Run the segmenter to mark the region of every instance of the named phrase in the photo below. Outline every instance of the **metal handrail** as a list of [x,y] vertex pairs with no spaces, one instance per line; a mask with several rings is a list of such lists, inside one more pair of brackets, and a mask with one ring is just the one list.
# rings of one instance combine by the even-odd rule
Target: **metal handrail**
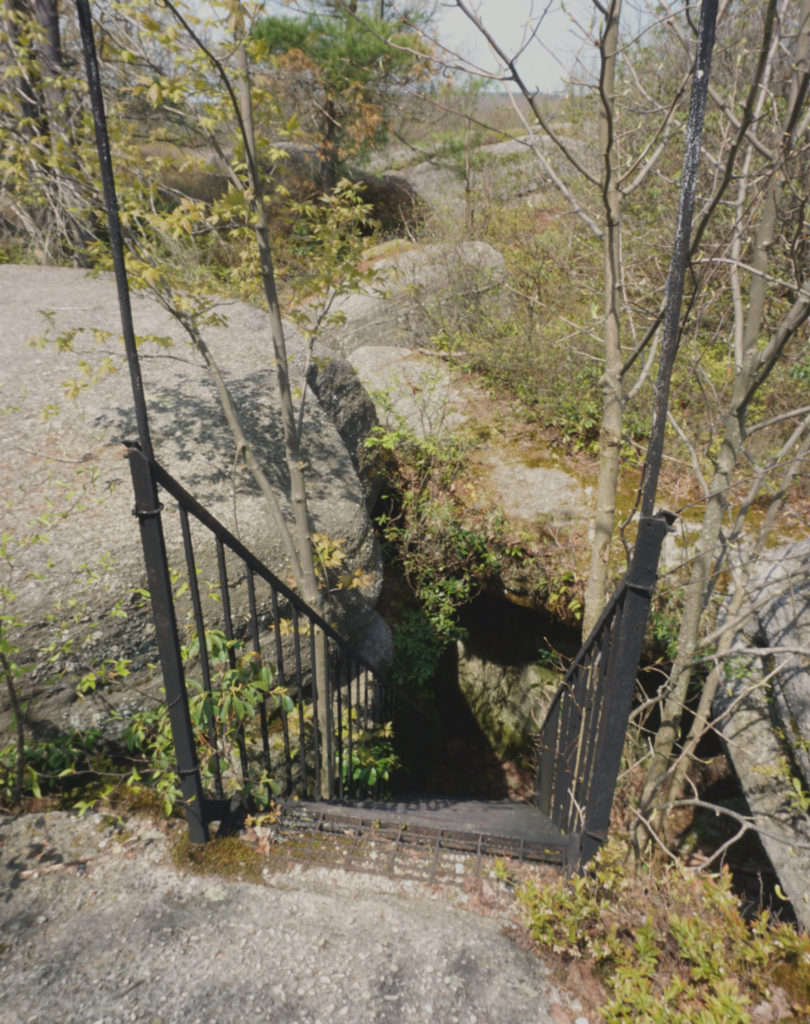
[[538,737],[535,795],[539,808],[566,834],[580,833],[580,861],[587,861],[606,837],[610,811],[624,744],[644,636],[664,537],[672,528],[673,514],[661,511],[655,517],[642,517],[630,568],[609,601],[587,639],[570,666],[552,701]]
[[[285,793],[305,797],[315,795],[340,800],[359,795],[353,772],[356,756],[375,730],[391,719],[397,732],[431,736],[430,719],[407,694],[393,684],[190,494],[169,472],[132,442],[127,446],[136,498],[134,512],[140,523],[149,588],[186,815],[192,841],[207,842],[211,821],[223,821],[231,813],[220,757],[224,742],[212,712],[203,737],[194,732],[175,606],[174,584],[163,532],[163,510],[158,493],[173,498],[179,513],[191,618],[198,641],[198,657],[203,690],[211,697],[213,673],[206,641],[207,619],[197,578],[197,563],[190,522],[192,517],[215,544],[220,607],[218,619],[227,642],[230,668],[237,668],[236,647],[243,642],[258,666],[274,660],[277,683],[294,702],[296,711],[288,714],[283,698],[272,708],[260,700],[256,723],[241,725],[235,738],[240,768],[230,767],[232,789],[234,771],[241,774],[241,789],[236,801],[243,804],[252,782],[247,729],[258,730],[260,749],[257,754],[266,777],[272,772],[283,775]],[[245,621],[239,622],[232,605],[231,590],[244,585],[248,609]],[[209,749],[207,761],[213,764],[213,783],[206,787],[198,749],[201,742]],[[271,748],[272,727],[279,722],[282,751],[274,764]],[[260,621],[265,618],[272,651],[263,650]],[[228,556],[237,561],[240,577],[228,574]],[[268,590],[266,601],[260,606],[256,589],[261,582]],[[298,735],[298,756],[293,755],[292,732]],[[376,795],[372,787],[362,795]],[[284,631],[290,634],[285,650]]]

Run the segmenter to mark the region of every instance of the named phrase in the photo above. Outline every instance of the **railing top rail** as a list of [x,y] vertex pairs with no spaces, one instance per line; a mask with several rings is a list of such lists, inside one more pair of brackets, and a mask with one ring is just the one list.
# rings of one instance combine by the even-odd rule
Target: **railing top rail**
[[[639,535],[637,541],[637,548],[628,570],[618,584],[587,638],[570,664],[554,698],[564,689],[569,679],[580,665],[589,657],[591,649],[599,638],[605,624],[613,613],[619,601],[627,589],[651,591],[655,583],[661,539],[671,528],[676,516],[669,511],[661,510],[654,516],[642,518],[639,523]],[[639,541],[646,541],[644,534],[652,530],[653,535],[652,542],[658,544],[653,557],[647,553],[646,544],[639,545]]]
[[[360,654],[294,591],[261,562],[251,551],[208,511],[163,467],[154,459],[149,460],[136,442],[125,442],[130,454],[135,454],[151,463],[152,471],[156,482],[208,529],[227,547],[296,608],[299,613],[304,615],[324,632],[343,652],[351,653],[358,666],[379,677],[379,670]],[[397,686],[397,695],[417,713],[425,718],[424,711],[403,691]]]
[[653,517],[642,517],[630,566],[556,690],[540,732],[538,742],[538,769],[535,792],[539,803],[559,828],[570,829],[573,813],[584,814],[583,855],[586,861],[607,832],[608,822],[652,594],[656,581],[662,543],[675,517],[664,510]]
[[[574,657],[565,674],[565,679],[587,658],[602,629],[626,590],[639,590],[651,592],[655,584],[660,542],[671,528],[676,518],[675,514],[662,509],[653,516],[644,516],[639,522],[639,535],[635,545],[637,549],[642,541],[638,556],[636,551],[627,572],[616,587],[585,642]],[[645,535],[651,528],[653,536],[652,543],[659,546],[654,549],[654,556],[646,551]]]
[[600,639],[603,628],[613,614],[615,609],[628,585],[626,575],[620,581],[615,588],[612,595],[604,608],[587,639],[582,645],[570,664],[566,674],[566,678],[575,671],[578,666],[588,659],[592,648]]
[[[347,646],[346,641],[316,612],[312,609],[286,584],[270,570],[234,535],[196,500],[168,471],[155,460],[151,460],[154,476],[157,482],[189,512],[213,533],[255,572],[263,578],[310,619],[330,637],[342,646]],[[125,442],[128,448],[137,452],[145,458],[138,445],[132,442]],[[358,656],[358,660],[367,668],[373,671],[373,667]]]

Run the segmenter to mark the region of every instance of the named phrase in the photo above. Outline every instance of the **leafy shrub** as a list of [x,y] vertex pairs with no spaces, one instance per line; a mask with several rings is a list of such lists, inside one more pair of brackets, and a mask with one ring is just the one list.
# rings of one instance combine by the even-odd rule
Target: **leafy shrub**
[[[66,734],[43,740],[26,740],[24,744],[22,766],[19,762],[17,743],[11,743],[0,750],[0,802],[3,808],[10,808],[17,803],[17,797],[41,799],[47,795],[75,788],[82,779],[86,781],[100,772],[103,766],[109,769],[109,761],[104,759],[100,733],[95,730],[72,730]],[[23,779],[16,778],[21,767]]]
[[[366,443],[369,448],[381,451],[390,457],[388,474],[390,488],[387,510],[377,516],[377,524],[395,556],[423,611],[426,621],[406,620],[401,630],[399,665],[395,670],[401,677],[424,678],[427,664],[450,641],[460,635],[456,619],[457,609],[470,601],[488,575],[497,570],[498,562],[486,533],[475,529],[465,521],[462,506],[455,492],[455,483],[463,474],[472,440],[463,435],[430,433],[421,438],[401,420],[393,429],[376,428]],[[407,651],[418,656],[423,666],[408,668],[403,657]]]
[[[344,729],[344,761],[342,765],[342,772],[344,787],[348,782],[350,777],[353,784],[353,791],[356,796],[375,795],[381,785],[390,782],[392,774],[400,767],[400,760],[394,750],[393,728],[391,722],[352,736],[351,758],[348,757],[347,735]],[[352,711],[352,718],[356,719],[356,712]]]
[[781,987],[795,1014],[810,1014],[810,939],[787,924],[773,922],[765,911],[750,923],[740,915],[727,868],[718,876],[699,875],[675,864],[663,869],[649,868],[634,876],[623,864],[624,852],[618,840],[605,845],[584,875],[541,886],[529,881],[520,891],[530,933],[540,946],[567,957],[592,959],[611,997],[601,1012],[607,1024],[750,1024],[755,1006],[773,999],[776,986]]
[[[204,637],[212,674],[210,691],[194,680],[188,679],[189,709],[205,787],[213,787],[217,774],[221,777],[226,794],[238,791],[259,806],[266,806],[280,788],[267,773],[252,746],[251,726],[256,720],[260,706],[268,703],[289,713],[295,705],[282,688],[273,686],[274,669],[259,662],[254,652],[245,650],[240,642],[227,639],[221,631],[207,630]],[[153,710],[134,715],[123,734],[128,750],[137,761],[128,783],[134,787],[143,784],[154,787],[161,796],[167,815],[180,802],[181,793],[167,704],[162,703]],[[184,652],[184,660],[189,661],[199,656],[199,641],[196,637]],[[242,779],[242,760],[249,766],[248,778]]]
[[423,693],[436,672],[445,642],[434,626],[423,608],[412,608],[403,612],[399,620],[393,627],[394,651],[390,674],[393,681],[417,694]]

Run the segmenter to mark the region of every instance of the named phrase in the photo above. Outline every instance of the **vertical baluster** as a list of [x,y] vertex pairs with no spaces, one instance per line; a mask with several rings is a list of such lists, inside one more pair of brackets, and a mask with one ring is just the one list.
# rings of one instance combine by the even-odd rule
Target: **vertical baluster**
[[[333,649],[335,688],[336,720],[335,728],[337,763],[337,786],[338,798],[342,800],[346,794],[351,795],[351,761],[344,765],[343,709],[342,686],[342,670],[344,662],[344,653],[341,645],[334,644]],[[344,783],[344,768],[346,777]]]
[[[304,714],[304,694],[303,689],[299,622],[297,609],[293,603],[291,609],[291,619],[293,635],[296,686],[299,714],[300,757],[302,776],[302,789],[305,794],[307,790],[307,776],[305,731]],[[317,764],[317,754],[316,757],[316,788],[318,775]],[[313,723],[313,731],[315,727]]]
[[[281,707],[281,715],[283,734],[286,781],[285,792],[288,796],[292,791],[292,760],[290,740],[288,715],[284,702],[288,689],[284,666],[283,647],[281,635],[281,623],[278,606],[278,599],[275,587],[271,587],[271,611],[275,644],[277,673],[276,678],[277,685],[283,688]],[[302,714],[300,692],[296,695],[299,710]],[[300,738],[303,745],[303,731]]]
[[[236,654],[234,646],[234,633],[224,544],[218,535],[216,541],[216,548],[221,602],[223,614],[223,630],[228,642],[228,660],[231,670],[235,671],[237,667]],[[241,723],[236,732],[236,740],[239,754],[243,783],[248,780],[249,773],[244,736],[244,727]]]
[[334,773],[334,752],[333,703],[333,697],[334,681],[332,677],[327,635],[319,628],[313,625],[312,630],[320,644],[322,652],[322,661],[326,678],[325,696],[326,706],[322,712],[325,736],[321,741],[325,749],[324,767],[327,774],[327,791],[329,800],[333,799],[335,794]]
[[[247,579],[250,617],[250,630],[255,658],[257,671],[262,670],[263,664],[260,641],[254,575],[251,569],[245,564]],[[272,768],[270,755],[267,714],[267,694],[265,693],[262,698],[259,708],[260,727],[265,771],[269,775]],[[268,791],[268,796],[272,795]]]
[[583,793],[582,778],[583,759],[588,755],[587,747],[590,736],[590,726],[596,719],[597,711],[596,702],[599,698],[599,682],[604,676],[609,659],[613,615],[600,618],[599,632],[592,635],[587,654],[582,660],[576,679],[576,705],[581,710],[575,740],[575,750],[570,762],[570,777],[567,784],[568,789],[566,809],[560,812],[565,823],[565,832],[581,831],[582,824],[580,820],[581,802]]
[[577,706],[578,688],[578,679],[582,671],[581,665],[576,665],[566,679],[561,697],[559,734],[556,757],[557,763],[554,790],[551,807],[552,820],[561,825],[563,808],[567,806],[576,750],[575,744],[578,731],[579,710]]
[[558,690],[542,728],[538,745],[538,770],[536,784],[536,798],[538,807],[547,817],[552,818],[552,796],[558,762],[559,733],[561,705],[565,692]]
[[322,740],[320,726],[316,647],[314,631],[311,621],[308,620],[311,675],[311,691],[313,711],[312,733],[314,756],[315,790],[316,799],[322,796],[322,782],[321,759],[320,755]]
[[619,645],[618,638],[620,634],[626,591],[623,591],[620,599],[616,602],[614,613],[604,627],[600,658],[589,703],[590,708],[586,734],[584,740],[584,750],[578,775],[577,786],[577,800],[586,815],[591,793],[597,741],[602,725],[606,702],[611,698],[608,688],[615,675]]
[[355,746],[354,735],[356,727],[353,718],[353,710],[352,681],[354,677],[354,663],[351,651],[342,647],[341,652],[342,686],[345,690],[345,703],[344,717],[346,725],[344,744],[344,751],[346,759],[346,773],[351,792],[353,790],[353,775]]
[[207,717],[207,734],[211,752],[210,759],[213,764],[215,792],[218,798],[222,798],[224,793],[219,755],[219,742],[217,726],[213,713],[211,676],[203,612],[197,577],[193,545],[187,511],[182,505],[178,505],[192,606],[198,643],[203,690],[209,697],[209,713]]
[[657,578],[657,569],[663,540],[673,519],[670,513],[663,512],[654,517],[641,519],[630,567],[625,582],[624,610],[614,640],[614,656],[610,670],[610,699],[606,705],[598,735],[595,739],[594,766],[594,785],[589,795],[581,855],[585,862],[594,853],[607,834],[611,806],[621,759],[652,594]]
[[207,813],[194,733],[190,718],[184,671],[179,646],[176,620],[156,483],[152,463],[137,448],[131,448],[128,453],[135,497],[135,513],[139,521],[146,571],[163,675],[173,740],[190,839],[194,843],[205,843],[209,837]]

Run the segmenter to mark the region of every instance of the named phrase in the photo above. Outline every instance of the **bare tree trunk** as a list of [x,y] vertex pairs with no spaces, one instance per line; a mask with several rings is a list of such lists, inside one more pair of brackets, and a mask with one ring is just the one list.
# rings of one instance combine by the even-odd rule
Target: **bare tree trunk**
[[621,0],[612,0],[607,10],[604,30],[600,43],[601,63],[600,86],[600,151],[603,165],[602,180],[602,199],[605,218],[604,255],[605,276],[604,369],[602,377],[603,405],[600,429],[599,467],[591,555],[585,594],[582,635],[587,638],[607,599],[610,549],[615,519],[623,418],[622,373],[623,361],[620,344],[621,258],[621,199],[618,185],[615,120],[616,67],[621,9]]
[[337,141],[337,114],[333,98],[327,95],[324,101],[323,112],[323,144],[321,156],[321,187],[323,192],[331,192],[335,187],[337,180],[338,154]]
[[44,35],[44,44],[42,48],[42,54],[43,62],[49,75],[56,75],[63,69],[63,60],[58,5],[57,0],[33,0],[33,7],[38,24],[42,27]]
[[20,118],[36,126],[36,134],[44,139],[49,139],[50,129],[37,50],[32,34],[34,24],[39,24],[36,12],[32,11],[25,0],[6,0],[6,27],[12,52],[12,63],[17,66],[16,89],[19,100]]
[[[751,598],[747,585],[748,574],[744,565],[738,572],[736,587],[728,607],[726,618],[727,626],[720,636],[713,667],[703,687],[698,706],[683,745],[682,752],[672,767],[665,788],[663,802],[668,803],[677,797],[685,780],[691,759],[700,741],[711,726],[711,708],[719,688],[725,680],[725,662],[732,649],[738,630],[737,620],[744,604]],[[740,524],[764,485],[771,469],[783,459],[797,442],[801,442],[785,465],[780,484],[758,533],[756,544],[747,557],[750,563],[764,550],[779,511],[783,505],[789,485],[800,474],[810,453],[810,435],[806,434],[810,426],[810,418],[807,418],[797,429],[777,457],[759,474],[750,490],[744,506],[737,518]]]
[[[285,459],[290,480],[290,499],[293,513],[295,544],[291,540],[284,522],[279,525],[297,585],[306,603],[323,617],[326,612],[324,597],[317,580],[304,474],[305,463],[302,454],[290,384],[287,353],[264,204],[261,171],[258,163],[248,58],[244,40],[244,14],[236,3],[233,8],[236,64],[239,79],[236,90],[223,64],[206,45],[172,1],[165,0],[166,6],[194,43],[207,58],[228,94],[244,146],[248,178],[246,187],[232,171],[231,178],[242,191],[249,208],[258,248],[262,284],[268,309],[285,449]],[[332,768],[327,755],[330,744],[326,740],[330,702],[327,653],[322,631],[316,629],[312,682],[318,707],[321,797],[329,797],[331,789]],[[198,333],[180,317],[212,371],[228,421],[240,452],[266,498],[271,512],[278,522],[280,509],[265,477],[246,440],[223,379]]]
[[[286,462],[290,478],[290,497],[293,510],[301,589],[306,602],[322,615],[325,610],[323,596],[317,583],[304,475],[304,466],[289,379],[288,360],[275,278],[263,197],[261,175],[257,160],[248,63],[244,43],[239,39],[237,54],[238,68],[240,73],[239,98],[251,185],[250,201],[259,253],[262,283],[270,316],[275,365],[283,427]],[[326,646],[321,631],[313,626],[316,631],[314,647],[313,686],[317,692],[320,768],[320,796],[327,799],[331,794],[331,766],[328,762],[328,751],[331,741],[327,742],[331,694],[329,685]]]
[[[768,281],[767,269],[776,231],[782,169],[807,90],[807,67],[810,39],[810,0],[803,0],[795,48],[793,81],[783,125],[782,145],[767,185],[749,269],[751,278],[744,327],[738,332],[737,363],[731,400],[724,427],[723,440],[711,481],[698,544],[685,594],[683,615],[677,642],[677,651],[664,701],[661,724],[654,743],[653,755],[641,799],[642,813],[652,816],[652,811],[672,794],[669,785],[661,792],[681,734],[683,714],[693,674],[694,659],[700,644],[700,622],[712,595],[724,557],[720,547],[723,524],[735,471],[745,442],[748,410],[757,390],[767,378],[785,345],[810,315],[810,281],[801,282],[798,296],[763,350],[759,344],[765,316]],[[636,836],[637,842],[647,842],[647,834],[641,825]]]
[[289,378],[288,359],[277,291],[262,191],[261,175],[257,164],[249,74],[244,44],[239,42],[237,56],[240,75],[239,99],[247,149],[247,160],[250,176],[250,204],[259,252],[262,284],[269,312],[275,368],[278,385],[287,466],[290,477],[291,497],[294,518],[301,587],[305,600],[319,612],[323,610],[323,603],[315,572],[302,457]]

